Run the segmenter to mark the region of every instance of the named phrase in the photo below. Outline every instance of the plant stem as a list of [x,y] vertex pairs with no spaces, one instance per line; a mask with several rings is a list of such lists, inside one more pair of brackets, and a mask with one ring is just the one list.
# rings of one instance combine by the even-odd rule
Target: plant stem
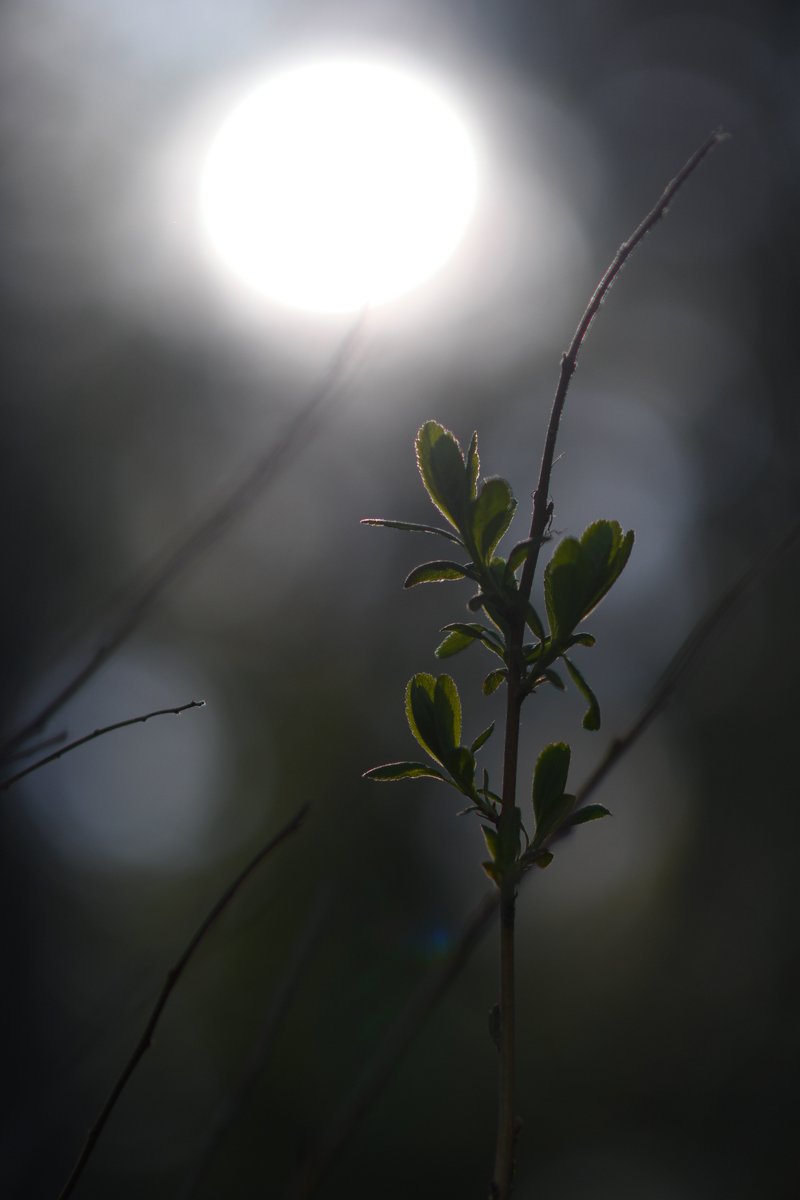
[[501,892],[500,921],[500,1056],[497,1137],[495,1164],[491,1195],[493,1200],[507,1200],[511,1193],[514,1162],[515,1122],[514,1108],[515,1090],[515,929],[516,887],[514,879],[504,882]]

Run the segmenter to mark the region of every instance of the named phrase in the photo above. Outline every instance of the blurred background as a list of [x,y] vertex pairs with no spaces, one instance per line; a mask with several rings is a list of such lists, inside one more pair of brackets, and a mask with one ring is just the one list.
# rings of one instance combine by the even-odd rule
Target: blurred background
[[[0,1190],[7,1197],[55,1197],[144,1022],[167,970],[228,878],[305,801],[314,806],[306,827],[253,877],[191,965],[98,1148],[78,1193],[81,1197],[278,1197],[418,984],[442,961],[487,886],[479,827],[447,790],[427,781],[379,788],[359,778],[370,765],[415,755],[403,714],[403,685],[415,670],[435,670],[439,626],[463,618],[467,590],[451,585],[402,591],[407,570],[440,549],[421,537],[358,526],[362,516],[431,520],[412,454],[417,426],[434,416],[465,441],[479,429],[483,472],[508,477],[521,504],[515,538],[523,537],[560,355],[603,268],[693,149],[720,124],[733,135],[701,169],[623,273],[592,330],[571,388],[552,485],[557,533],[573,535],[600,516],[636,529],[634,556],[611,597],[588,621],[599,645],[581,657],[604,714],[600,733],[584,733],[576,692],[534,697],[523,728],[523,781],[545,741],[572,742],[575,783],[637,715],[678,643],[723,589],[797,518],[799,489],[796,332],[800,15],[794,5],[744,0],[673,3],[425,0],[25,1],[0,9],[2,179],[0,269],[5,384],[0,452],[2,511],[2,716],[7,733],[20,726],[97,647],[156,561],[223,500],[308,401],[354,318],[288,310],[237,287],[208,255],[197,228],[197,182],[205,151],[233,95],[283,56],[346,46],[366,55],[401,54],[460,97],[479,145],[480,178],[474,219],[452,259],[424,285],[372,313],[347,379],[255,501],[159,599],[117,653],[49,726],[72,737],[138,713],[204,699],[207,707],[109,735],[2,794],[3,1097]],[[795,1196],[800,938],[796,862],[800,817],[795,751],[797,549],[764,576],[709,644],[666,711],[601,790],[614,819],[582,828],[523,889],[520,905],[519,1200],[697,1200]],[[355,1197],[485,1196],[492,1167],[496,1060],[486,1018],[497,997],[493,930],[429,1022],[319,1194]],[[480,653],[452,660],[471,737],[501,713],[502,697],[482,698]],[[292,993],[280,1024],[270,1014],[287,982]],[[483,756],[499,779],[499,737]]]

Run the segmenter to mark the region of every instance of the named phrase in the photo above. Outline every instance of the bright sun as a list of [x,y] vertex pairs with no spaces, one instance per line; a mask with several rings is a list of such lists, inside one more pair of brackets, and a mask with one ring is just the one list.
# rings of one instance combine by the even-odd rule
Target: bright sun
[[469,134],[451,104],[434,86],[395,68],[362,61],[334,60],[298,66],[274,77],[243,99],[223,124],[211,146],[202,175],[200,204],[203,227],[212,247],[239,278],[276,301],[308,310],[344,312],[387,301],[429,278],[453,252],[467,226],[476,198],[476,160]]

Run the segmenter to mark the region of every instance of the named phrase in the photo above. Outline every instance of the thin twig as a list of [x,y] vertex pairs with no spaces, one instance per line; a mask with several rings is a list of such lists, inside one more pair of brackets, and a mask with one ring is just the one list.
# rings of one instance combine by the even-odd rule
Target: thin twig
[[265,1063],[280,1024],[294,997],[303,972],[318,944],[331,912],[331,896],[326,893],[316,904],[294,949],[289,963],[283,972],[280,983],[273,997],[261,1030],[250,1056],[250,1061],[232,1095],[224,1097],[214,1116],[210,1132],[204,1140],[202,1155],[193,1167],[181,1193],[181,1200],[193,1200],[197,1193],[221,1144],[236,1122],[264,1070]]
[[[663,216],[673,198],[707,155],[724,138],[722,133],[714,132],[692,156],[664,190],[658,202],[620,248],[598,284],[579,323],[568,349],[562,356],[560,374],[546,435],[538,482],[534,495],[528,552],[523,565],[519,589],[523,602],[508,632],[508,675],[501,821],[510,820],[516,805],[516,779],[521,708],[525,698],[522,648],[526,626],[525,605],[530,596],[540,549],[553,508],[549,500],[550,481],[560,421],[570,383],[582,344],[605,296],[630,255]],[[498,1125],[494,1168],[491,1189],[492,1200],[508,1200],[512,1190],[515,1130],[514,1101],[515,1020],[514,1015],[514,933],[515,895],[513,883],[504,881],[501,909],[501,946],[499,1018],[500,1046]]]
[[549,487],[559,425],[570,382],[576,368],[579,351],[591,325],[605,297],[630,255],[665,214],[674,197],[710,152],[729,135],[718,129],[698,148],[667,186],[656,204],[626,241],[622,244],[597,286],[581,319],[568,349],[562,356],[559,380],[550,417],[534,501],[530,532],[531,546],[524,564],[520,584],[520,590],[525,599],[529,598],[540,549],[551,512],[549,504]]
[[[463,931],[449,957],[433,978],[425,980],[379,1049],[361,1084],[324,1139],[312,1153],[284,1200],[309,1200],[357,1129],[361,1120],[390,1078],[403,1052],[410,1044],[463,968],[500,906],[500,892],[496,889],[483,902]],[[699,621],[670,661],[650,701],[625,735],[612,741],[606,753],[577,793],[577,804],[582,805],[630,750],[661,711],[716,628],[741,600],[748,589],[800,539],[799,521],[779,542],[752,565],[729,587]],[[535,873],[528,871],[521,882]]]
[[223,913],[246,880],[279,845],[301,828],[311,806],[306,803],[270,841],[266,843],[225,889],[196,930],[179,957],[169,971],[142,1034],[91,1128],[76,1163],[59,1195],[58,1200],[66,1200],[74,1191],[110,1116],[135,1069],[149,1047],[160,1018],[170,996],[186,969],[191,959],[214,924]]
[[94,675],[138,626],[144,615],[172,582],[207,550],[232,523],[258,499],[275,479],[279,467],[285,466],[291,454],[301,444],[301,437],[324,406],[339,390],[353,362],[365,328],[366,314],[364,310],[342,342],[324,377],[272,446],[262,454],[247,474],[226,498],[201,520],[143,586],[139,594],[127,607],[116,627],[61,690],[22,727],[10,736],[0,751],[0,757],[14,750],[38,732]]
[[152,718],[167,715],[180,715],[188,710],[205,706],[205,701],[194,700],[178,707],[156,710],[97,729],[66,745],[31,764],[14,775],[0,782],[0,791],[6,790],[22,779],[52,762],[82,746],[113,731],[133,725],[147,722]]

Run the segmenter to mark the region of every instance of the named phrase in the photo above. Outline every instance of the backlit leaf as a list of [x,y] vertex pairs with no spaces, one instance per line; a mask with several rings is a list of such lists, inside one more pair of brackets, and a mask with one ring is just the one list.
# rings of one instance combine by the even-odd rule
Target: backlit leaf
[[372,769],[363,774],[363,778],[379,782],[390,782],[415,778],[433,778],[441,781],[448,782],[445,776],[435,768],[429,765],[412,762],[405,761],[386,764]]
[[463,540],[457,535],[445,529],[428,525],[394,520],[371,518],[363,518],[359,523],[363,525],[384,527],[407,531],[420,532],[437,535],[445,538],[456,544],[463,546]]
[[595,731],[600,728],[600,713],[598,701],[592,690],[576,666],[564,655],[563,660],[574,683],[583,696],[589,706],[583,718],[583,726],[586,730]]
[[463,565],[447,560],[435,560],[421,565],[412,570],[406,579],[403,586],[407,589],[422,583],[427,583],[456,580],[468,577],[475,578],[469,566]]
[[452,433],[435,421],[428,421],[421,426],[416,438],[416,451],[419,470],[424,484],[434,504],[455,528],[463,529],[470,489],[468,484],[464,459],[460,446]]

